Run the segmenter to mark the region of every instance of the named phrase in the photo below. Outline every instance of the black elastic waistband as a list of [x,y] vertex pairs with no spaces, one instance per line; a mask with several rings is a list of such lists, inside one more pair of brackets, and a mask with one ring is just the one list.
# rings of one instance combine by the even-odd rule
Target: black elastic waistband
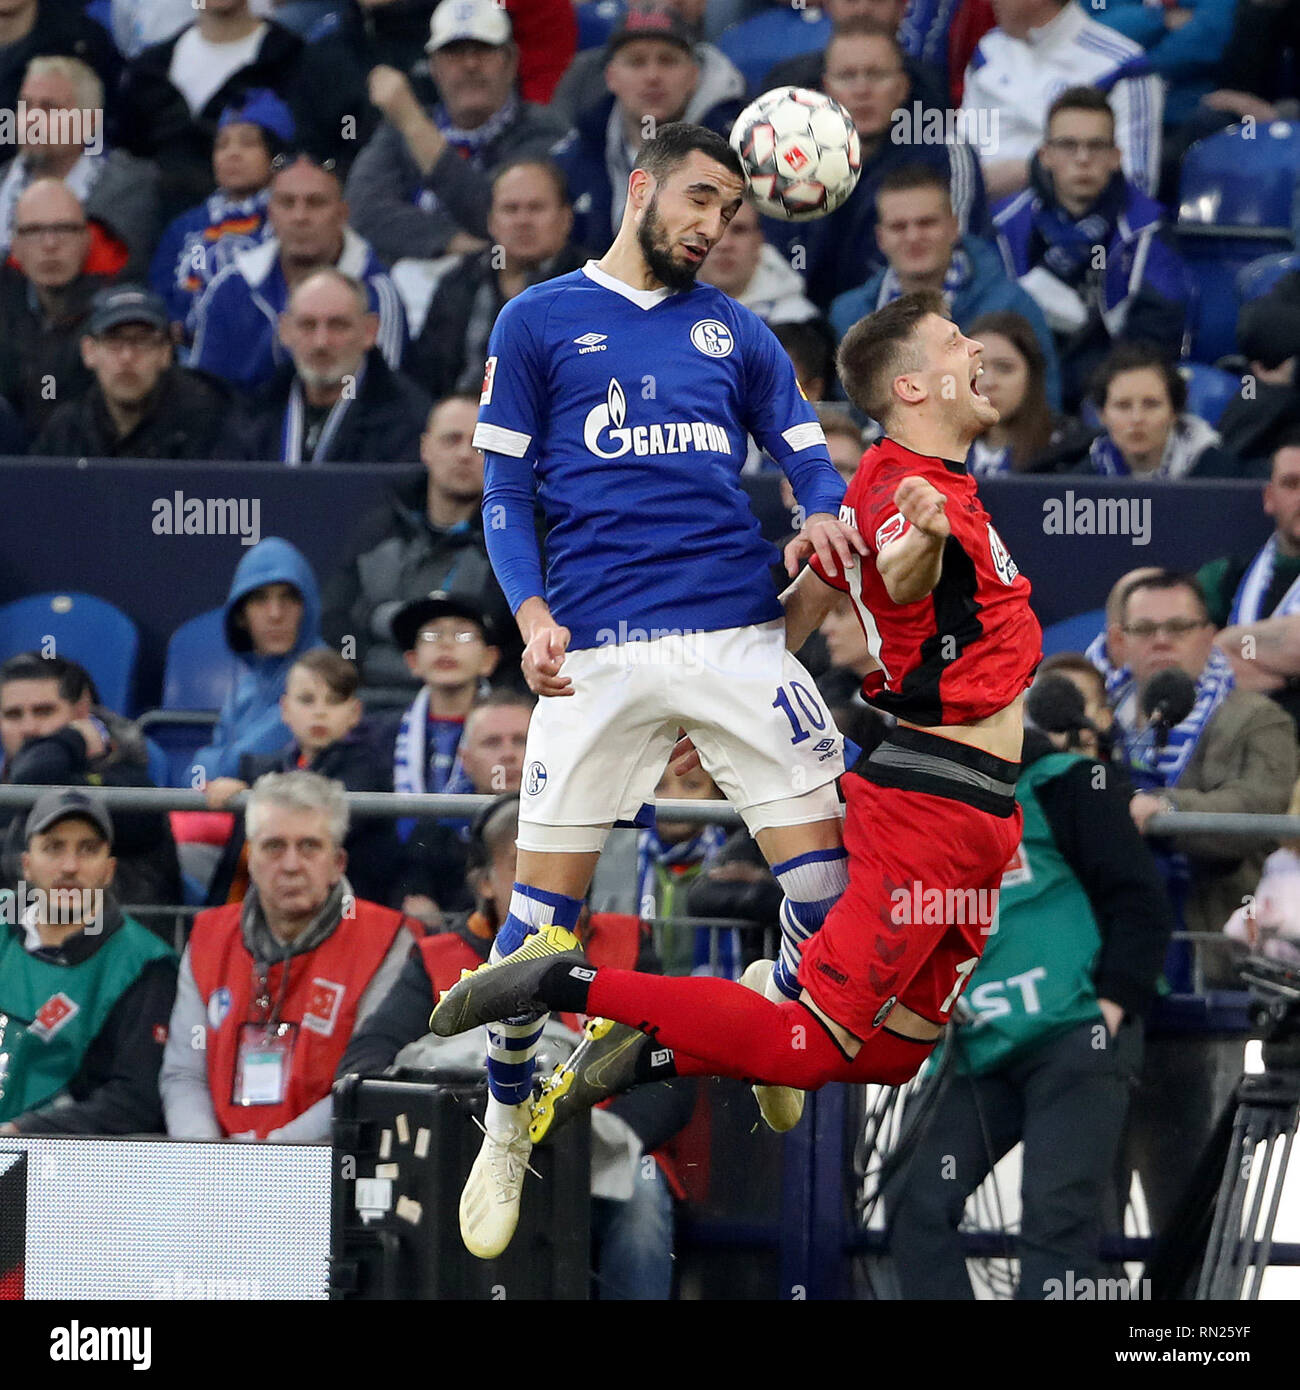
[[873,751],[859,759],[852,772],[879,786],[927,793],[955,800],[1004,819],[1014,814],[1016,782],[1021,764],[1001,759],[985,751],[957,741],[904,726],[893,727]]

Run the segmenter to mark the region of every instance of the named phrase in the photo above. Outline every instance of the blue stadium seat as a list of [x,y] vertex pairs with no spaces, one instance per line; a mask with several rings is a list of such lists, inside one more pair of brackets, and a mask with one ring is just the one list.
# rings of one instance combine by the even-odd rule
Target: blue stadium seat
[[1240,123],[1193,143],[1184,155],[1180,172],[1178,221],[1181,226],[1244,227],[1296,230],[1300,223],[1296,189],[1300,179],[1300,124],[1278,121],[1264,124]]
[[85,667],[96,684],[102,705],[118,713],[133,714],[133,684],[140,637],[134,620],[114,605],[89,594],[46,592],[15,601],[0,607],[0,661],[30,650],[66,657]]
[[1188,383],[1187,410],[1213,426],[1217,425],[1226,406],[1241,391],[1241,378],[1233,373],[1197,362],[1186,362],[1179,365],[1179,370]]
[[1287,252],[1261,256],[1244,267],[1237,275],[1237,288],[1239,301],[1243,304],[1267,294],[1284,275],[1300,269],[1300,253]]
[[1102,630],[1105,624],[1105,609],[1099,608],[1073,616],[1050,625],[1042,631],[1042,645],[1044,656],[1049,656],[1059,652],[1083,652]]
[[1197,362],[1213,364],[1221,358],[1236,352],[1236,326],[1240,305],[1237,277],[1265,256],[1274,257],[1296,252],[1289,231],[1263,232],[1253,229],[1183,227],[1180,223],[1176,230],[1177,244],[1194,280],[1196,291],[1192,312],[1190,355]]
[[214,608],[187,621],[175,630],[168,644],[164,673],[162,707],[141,717],[141,725],[161,749],[167,763],[166,785],[190,788],[193,755],[209,741],[216,712],[222,707],[241,670],[225,641],[222,608]]
[[1238,276],[1261,257],[1294,253],[1300,218],[1300,125],[1282,121],[1264,124],[1240,123],[1194,143],[1184,156],[1180,172],[1177,241],[1198,288],[1192,320],[1190,355],[1198,362],[1211,363],[1236,351],[1235,328],[1239,309]]
[[164,675],[162,708],[167,710],[220,709],[237,679],[240,668],[225,639],[222,608],[214,608],[187,621],[175,630],[168,644]]

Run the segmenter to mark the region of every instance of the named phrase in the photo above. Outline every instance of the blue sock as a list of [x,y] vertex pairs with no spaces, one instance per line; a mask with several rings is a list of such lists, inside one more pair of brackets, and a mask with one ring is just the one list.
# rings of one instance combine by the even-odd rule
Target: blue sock
[[[502,1104],[512,1106],[522,1104],[529,1099],[534,1068],[534,1057],[548,1014],[518,1017],[488,1026],[487,1069],[490,1095]],[[514,883],[510,910],[493,943],[490,960],[499,961],[520,947],[528,936],[544,925],[560,925],[571,931],[575,929],[582,906],[582,900]]]
[[802,945],[823,923],[830,909],[841,895],[848,883],[848,857],[843,849],[810,852],[772,866],[773,873],[785,892],[780,914],[782,940],[779,955],[773,969],[773,981],[786,999],[797,1000],[800,993],[797,977]]

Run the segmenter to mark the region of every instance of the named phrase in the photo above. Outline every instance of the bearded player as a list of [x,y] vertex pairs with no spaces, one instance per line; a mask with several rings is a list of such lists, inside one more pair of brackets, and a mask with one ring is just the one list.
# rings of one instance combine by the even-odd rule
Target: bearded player
[[[681,727],[691,736],[705,768],[743,817],[784,891],[782,961],[764,963],[748,982],[778,998],[798,998],[798,945],[819,926],[848,879],[836,782],[843,768],[842,742],[806,671],[787,649],[783,610],[768,569],[773,556],[739,484],[750,435],[780,464],[807,519],[785,554],[791,575],[811,552],[834,575],[866,545],[839,517],[844,485],[830,463],[824,436],[778,341],[758,317],[695,276],[743,200],[743,170],[724,138],[702,127],[675,123],[645,144],[630,175],[618,238],[600,261],[525,290],[504,308],[492,332],[474,444],[485,452],[484,524],[489,555],[525,642],[523,673],[540,699],[530,722],[522,783],[516,883],[491,959],[528,958],[577,948],[573,932],[606,834],[649,802]],[[484,1141],[462,1195],[459,1223],[467,1249],[484,1259],[498,1255],[513,1235],[530,1146],[532,1060],[545,1014],[526,1008],[495,1016],[488,1032],[488,1101]],[[803,1100],[787,1091],[758,1098],[773,1128],[794,1124]],[[539,500],[547,520],[545,567],[538,550],[533,510]]]
[[[607,1020],[551,1078],[536,1106],[537,1136],[605,1096],[644,1082],[703,1072],[809,1091],[831,1081],[898,1085],[913,1076],[933,1048],[982,951],[994,914],[965,910],[969,904],[994,902],[1002,874],[1020,840],[1022,817],[1014,796],[1023,736],[1022,703],[1041,654],[1039,626],[1029,607],[1030,590],[993,527],[964,463],[973,440],[1000,417],[978,388],[982,345],[961,335],[937,292],[905,295],[852,327],[838,351],[841,378],[852,400],[885,427],[885,437],[868,450],[846,496],[843,517],[860,531],[870,553],[834,574],[816,557],[783,596],[788,642],[796,650],[842,592],[848,592],[877,667],[864,679],[863,697],[898,720],[879,747],[844,774],[849,887],[801,950],[798,1000],[774,1002],[731,982],[700,978],[670,979],[590,966],[576,952],[484,968],[446,994],[430,1022],[444,1036],[525,1009],[573,1010]],[[950,904],[938,922],[911,909],[919,902]]]

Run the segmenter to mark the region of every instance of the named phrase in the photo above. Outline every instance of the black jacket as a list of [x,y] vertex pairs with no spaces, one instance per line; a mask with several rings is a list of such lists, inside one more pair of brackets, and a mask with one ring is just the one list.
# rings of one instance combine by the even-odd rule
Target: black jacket
[[8,399],[31,434],[38,434],[61,403],[79,398],[95,381],[81,358],[80,345],[92,298],[115,278],[82,273],[60,294],[57,314],[48,318],[25,275],[15,265],[0,265],[0,394]]
[[519,651],[516,625],[488,561],[480,512],[462,526],[438,532],[429,523],[426,510],[427,474],[422,470],[400,486],[362,520],[340,568],[325,583],[322,593],[322,635],[336,647],[347,634],[356,638],[356,661],[367,685],[417,686],[390,634],[391,617],[404,602],[439,588],[474,598],[488,610],[504,648],[499,673],[507,674]]
[[[325,457],[316,462],[401,464],[419,462],[419,441],[433,403],[425,392],[389,367],[376,347],[368,352],[359,394],[346,411]],[[271,379],[252,397],[240,428],[240,455],[249,461],[279,461],[282,456],[282,432],[296,370],[291,360],[280,365]]]
[[[394,896],[394,880],[398,845],[391,817],[353,817],[343,846],[348,856],[346,874],[357,897],[389,906],[401,906]],[[348,792],[392,792],[391,768],[365,735],[356,731],[322,750],[307,767],[312,772],[342,783]],[[235,827],[225,847],[208,890],[209,906],[225,904],[246,842],[242,817],[236,817]],[[246,754],[240,761],[239,778],[252,786],[263,773],[295,770],[299,767],[297,745],[291,745],[277,754],[266,755]]]
[[[108,727],[111,738],[110,747],[98,758],[88,760],[85,741],[80,732],[68,725],[47,736],[29,739],[8,762],[2,780],[7,783],[64,786],[153,787],[148,771],[148,753],[142,736],[130,721],[98,707],[92,714]],[[118,861],[115,882],[116,897],[126,905],[172,905],[181,902],[180,870],[168,815],[161,811],[112,811],[114,834],[113,852]],[[19,808],[3,816],[6,833],[0,859],[0,886],[13,887],[20,878],[27,808]]]
[[180,90],[170,81],[169,72],[176,46],[184,30],[165,42],[147,47],[127,64],[122,82],[119,121],[119,143],[138,156],[156,159],[162,172],[164,216],[168,217],[203,200],[213,187],[211,161],[217,121],[223,109],[251,88],[269,88],[287,101],[292,93],[304,41],[285,27],[272,23],[253,62],[230,76],[195,117]]
[[[161,1134],[165,1132],[158,1080],[166,1034],[176,992],[178,963],[175,957],[163,957],[147,964],[133,983],[120,996],[85,1053],[81,1065],[65,1089],[72,1104],[49,1105],[14,1120],[23,1135]],[[115,902],[108,897],[102,930],[93,936],[78,932],[59,948],[42,950],[42,958],[71,966],[94,955],[120,928],[125,920]],[[24,929],[17,923],[0,928],[21,935]]]
[[[1156,986],[1175,921],[1161,873],[1145,841],[1134,826],[1128,807],[1131,789],[1111,766],[1085,760],[1039,787],[1036,794],[1057,847],[1087,895],[1103,942],[1093,972],[1097,997],[1115,1001],[1130,1015],[1145,1015],[1155,997]],[[1022,756],[1022,770],[1056,749],[1044,734],[1027,729]]]
[[[437,400],[457,390],[478,390],[482,380],[488,333],[506,302],[497,282],[497,272],[493,267],[494,247],[463,258],[443,277],[434,291],[420,335],[411,345],[402,368]],[[582,268],[588,258],[584,249],[569,243],[528,281],[530,286]],[[470,344],[469,339],[477,297],[486,288],[491,296],[491,314],[484,319],[481,342]]]
[[150,413],[126,435],[119,437],[98,382],[94,382],[79,400],[65,401],[53,414],[31,448],[31,454],[62,457],[119,457],[167,460],[208,460],[230,458],[233,445],[229,425],[233,396],[227,385],[215,378],[174,365],[159,379]]
[[[337,1075],[378,1075],[391,1066],[402,1048],[428,1034],[428,1020],[436,1002],[422,952],[416,946],[387,996],[355,1032],[339,1064]],[[668,1141],[689,1121],[694,1108],[696,1089],[690,1081],[676,1080],[637,1087],[631,1092],[615,1097],[608,1108],[633,1129],[647,1154]],[[446,930],[457,933],[486,961],[491,942],[466,930],[466,915],[449,921]],[[648,932],[644,932],[636,969],[643,973],[663,973]]]

